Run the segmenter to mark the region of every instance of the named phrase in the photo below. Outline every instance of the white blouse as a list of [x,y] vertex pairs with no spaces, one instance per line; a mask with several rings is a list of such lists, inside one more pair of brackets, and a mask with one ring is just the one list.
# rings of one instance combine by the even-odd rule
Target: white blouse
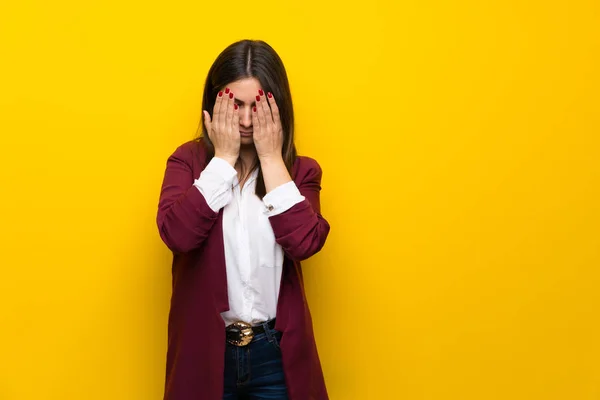
[[211,208],[217,213],[223,206],[223,231],[229,303],[230,310],[221,314],[226,326],[239,320],[255,325],[275,317],[283,265],[283,249],[276,241],[268,217],[282,213],[304,200],[293,180],[281,185],[265,195],[262,201],[255,193],[258,170],[253,171],[241,190],[237,176],[237,171],[225,160],[213,157],[194,184],[202,194]]

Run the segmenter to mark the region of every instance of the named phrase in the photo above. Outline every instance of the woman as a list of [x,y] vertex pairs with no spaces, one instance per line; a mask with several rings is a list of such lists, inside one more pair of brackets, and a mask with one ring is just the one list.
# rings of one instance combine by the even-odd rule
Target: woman
[[165,400],[271,399],[320,400],[328,398],[313,334],[311,318],[304,291],[300,262],[316,253],[324,246],[330,227],[320,213],[320,194],[321,170],[316,160],[296,155],[291,94],[283,63],[275,51],[265,42],[244,40],[231,45],[221,53],[210,68],[204,89],[202,134],[200,138],[180,146],[168,160],[160,198],[157,222],[161,237],[174,254],[172,267],[173,289],[169,319]]

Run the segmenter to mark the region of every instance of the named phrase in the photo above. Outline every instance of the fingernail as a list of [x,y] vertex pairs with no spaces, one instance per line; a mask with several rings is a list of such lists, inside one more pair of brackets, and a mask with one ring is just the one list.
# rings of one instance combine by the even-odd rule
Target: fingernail
[[259,97],[257,94],[256,99],[257,102],[260,101],[260,95]]
[[228,94],[230,90],[231,89],[227,88],[225,90],[225,94]]
[[262,96],[264,95],[264,91],[261,89],[259,89],[259,95]]
[[268,97],[271,98],[273,97],[271,92],[268,92]]
[[222,91],[219,91],[218,96],[221,97],[222,97],[223,93]]
[[230,94],[229,92],[229,98],[232,99],[233,99],[234,95],[232,91]]
[[254,105],[253,110],[254,113],[255,111],[256,113],[257,109]]
[[236,104],[234,104],[234,110],[238,110],[238,105]]

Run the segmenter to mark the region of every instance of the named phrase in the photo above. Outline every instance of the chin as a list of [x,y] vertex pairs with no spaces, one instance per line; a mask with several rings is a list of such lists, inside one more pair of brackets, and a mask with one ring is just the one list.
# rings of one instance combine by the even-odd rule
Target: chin
[[253,145],[253,138],[249,137],[242,137],[240,143],[242,146],[245,145]]

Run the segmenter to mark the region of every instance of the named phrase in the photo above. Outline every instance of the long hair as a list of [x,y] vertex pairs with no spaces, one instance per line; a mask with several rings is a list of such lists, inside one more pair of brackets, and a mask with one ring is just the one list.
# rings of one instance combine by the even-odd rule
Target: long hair
[[[232,44],[222,51],[211,66],[206,79],[203,96],[202,109],[208,111],[212,118],[212,113],[218,92],[224,89],[229,83],[246,78],[256,78],[260,83],[265,93],[271,92],[278,104],[283,133],[282,157],[288,171],[292,176],[292,168],[297,156],[294,140],[294,117],[292,100],[287,75],[282,61],[273,48],[262,40],[242,40]],[[202,115],[198,130],[199,140],[203,141],[207,148],[208,160],[214,158],[214,147],[207,133],[204,122],[204,115]],[[265,183],[259,162],[252,168],[259,169],[255,194],[262,199],[266,193]]]

